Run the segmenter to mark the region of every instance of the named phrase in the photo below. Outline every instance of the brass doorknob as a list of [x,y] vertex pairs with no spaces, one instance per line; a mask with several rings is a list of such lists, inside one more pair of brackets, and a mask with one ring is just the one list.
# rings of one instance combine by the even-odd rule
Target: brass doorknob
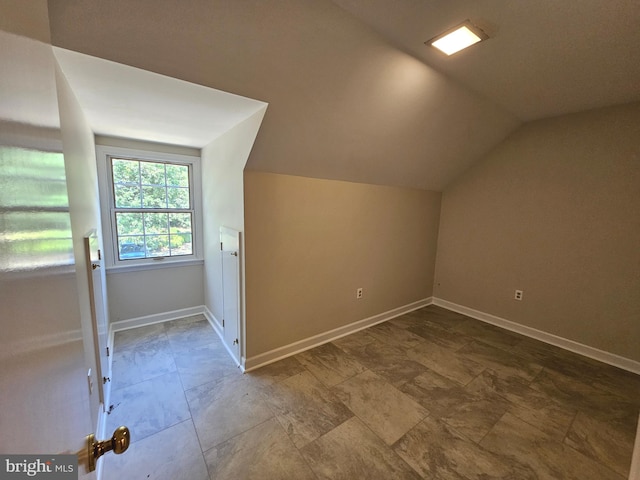
[[87,442],[89,465],[89,471],[94,471],[96,467],[96,460],[109,451],[112,451],[116,454],[124,453],[128,448],[130,443],[130,430],[125,426],[120,426],[115,430],[111,439],[96,442],[94,434],[90,434],[87,438]]

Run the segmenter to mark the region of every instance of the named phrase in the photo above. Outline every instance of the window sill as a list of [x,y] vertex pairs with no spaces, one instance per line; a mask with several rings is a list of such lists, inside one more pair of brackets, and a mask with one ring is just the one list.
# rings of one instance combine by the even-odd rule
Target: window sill
[[127,265],[120,265],[108,267],[106,269],[106,274],[128,273],[132,272],[168,268],[176,268],[199,265],[204,265],[204,259],[192,259],[190,260],[153,261],[155,263],[150,263]]

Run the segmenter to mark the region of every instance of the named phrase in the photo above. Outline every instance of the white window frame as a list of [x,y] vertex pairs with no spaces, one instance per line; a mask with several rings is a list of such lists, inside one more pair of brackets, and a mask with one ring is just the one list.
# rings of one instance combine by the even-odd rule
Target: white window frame
[[[202,204],[200,157],[153,151],[140,150],[120,147],[97,145],[96,153],[103,239],[105,254],[105,263],[107,270],[141,270],[203,263]],[[113,182],[111,171],[111,158],[119,158],[157,162],[166,162],[178,164],[189,165],[191,169],[190,184],[194,213],[192,225],[193,233],[192,239],[193,247],[193,255],[119,260],[115,220],[115,204]]]

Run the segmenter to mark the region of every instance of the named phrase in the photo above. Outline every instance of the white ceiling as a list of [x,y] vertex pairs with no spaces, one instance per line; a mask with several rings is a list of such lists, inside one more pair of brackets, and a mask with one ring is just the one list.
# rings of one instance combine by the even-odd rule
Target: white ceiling
[[266,106],[265,103],[170,77],[57,47],[53,47],[54,54],[78,101],[91,128],[95,134],[200,148],[204,147],[219,136]]
[[[397,46],[462,84],[488,98],[525,121],[616,104],[640,100],[640,0],[332,0]],[[426,41],[467,19],[484,29],[492,38],[449,58],[424,45]]]

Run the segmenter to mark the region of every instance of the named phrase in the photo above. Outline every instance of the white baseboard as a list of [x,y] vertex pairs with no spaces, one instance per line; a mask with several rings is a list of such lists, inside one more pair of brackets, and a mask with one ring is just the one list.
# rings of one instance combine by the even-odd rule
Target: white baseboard
[[227,344],[224,338],[224,331],[222,325],[211,311],[205,306],[203,314],[210,324],[221,340],[225,348],[238,367],[244,372],[244,357],[242,357],[242,362],[238,359],[230,348]]
[[509,320],[486,313],[448,301],[434,297],[433,304],[441,307],[470,317],[514,332],[573,352],[617,367],[631,372],[636,374],[640,374],[640,362],[635,361],[624,357],[589,346],[533,328],[516,323]]
[[223,333],[224,331],[223,326],[219,320],[215,316],[208,308],[209,307],[204,306],[204,314],[207,319],[221,339],[223,339]]
[[247,357],[243,356],[241,358],[241,363],[239,367],[241,369],[242,373],[246,373],[246,358]]
[[[152,324],[164,322],[198,314],[203,314],[222,341],[230,356],[243,372],[250,371],[323,344],[432,304],[523,335],[640,375],[640,362],[592,347],[530,327],[519,324],[503,318],[435,297],[431,297],[325,332],[252,357],[238,359],[225,342],[222,326],[210,310],[203,306],[199,306],[114,322],[110,323],[108,345],[112,353],[115,332]],[[110,371],[113,355],[109,355]]]
[[400,307],[349,324],[293,343],[255,356],[246,358],[244,361],[245,371],[250,371],[285,358],[356,332],[426,306],[432,304],[432,296],[431,297]]
[[204,305],[191,307],[167,312],[165,312],[113,322],[110,325],[110,329],[114,332],[130,329],[153,324],[165,322],[199,314],[204,314]]

